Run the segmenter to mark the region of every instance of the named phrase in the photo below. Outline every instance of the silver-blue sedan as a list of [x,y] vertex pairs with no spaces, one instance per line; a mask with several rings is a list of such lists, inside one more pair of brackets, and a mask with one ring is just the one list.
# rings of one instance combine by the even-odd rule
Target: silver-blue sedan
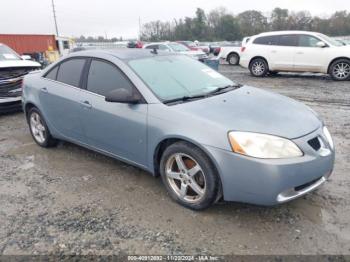
[[251,87],[239,85],[203,64],[187,56],[158,52],[154,50],[122,50],[118,51],[88,51],[71,54],[41,72],[32,73],[25,77],[23,88],[23,106],[33,138],[39,146],[48,147],[56,145],[58,140],[68,141],[137,166],[156,176],[160,174],[170,197],[185,207],[197,210],[206,208],[220,199],[264,205],[273,205],[286,202],[299,197],[317,188],[329,178],[334,166],[334,146],[330,133],[317,114],[306,106],[289,98]]

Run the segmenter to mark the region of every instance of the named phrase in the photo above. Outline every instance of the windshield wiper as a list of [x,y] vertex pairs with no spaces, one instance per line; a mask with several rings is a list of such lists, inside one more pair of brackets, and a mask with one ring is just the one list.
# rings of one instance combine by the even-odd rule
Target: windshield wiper
[[205,98],[208,96],[203,94],[203,95],[187,96],[185,96],[177,98],[166,100],[163,101],[164,104],[166,104],[178,102],[182,102],[198,99]]
[[239,84],[234,84],[236,85],[228,85],[223,87],[219,87],[208,93],[206,94],[208,95],[212,95],[220,93],[222,93],[222,91],[227,90],[227,92],[230,91],[237,89],[243,86]]

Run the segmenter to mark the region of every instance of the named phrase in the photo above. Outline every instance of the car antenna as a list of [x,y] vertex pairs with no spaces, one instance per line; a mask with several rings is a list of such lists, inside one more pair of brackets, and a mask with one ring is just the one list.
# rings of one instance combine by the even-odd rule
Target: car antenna
[[153,54],[157,54],[156,55],[158,54],[157,49],[158,48],[152,48],[154,49],[150,52]]

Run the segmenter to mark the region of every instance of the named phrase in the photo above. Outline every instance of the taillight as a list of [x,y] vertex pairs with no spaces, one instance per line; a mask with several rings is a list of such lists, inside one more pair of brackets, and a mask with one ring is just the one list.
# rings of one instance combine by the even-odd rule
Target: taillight
[[241,47],[241,52],[244,52],[246,49],[246,47]]

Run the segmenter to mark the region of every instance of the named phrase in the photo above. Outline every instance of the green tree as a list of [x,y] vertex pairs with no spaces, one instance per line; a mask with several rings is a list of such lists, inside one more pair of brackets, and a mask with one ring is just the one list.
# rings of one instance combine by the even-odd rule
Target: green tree
[[241,34],[244,36],[250,36],[266,31],[268,28],[268,22],[266,17],[260,12],[253,10],[249,10],[251,11],[246,11],[238,15],[238,21],[240,29]]

